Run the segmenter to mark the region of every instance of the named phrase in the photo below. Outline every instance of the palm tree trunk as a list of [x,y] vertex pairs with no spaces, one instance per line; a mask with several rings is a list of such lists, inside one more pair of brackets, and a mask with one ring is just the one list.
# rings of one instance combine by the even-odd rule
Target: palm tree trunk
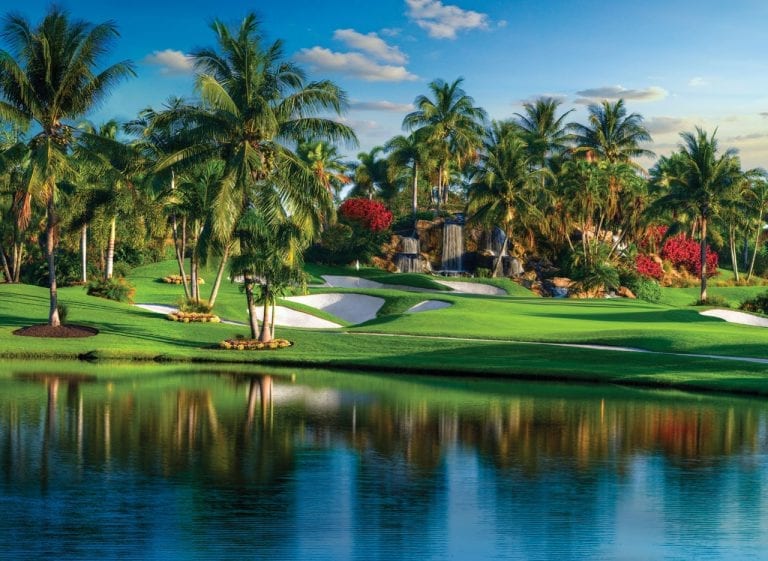
[[13,283],[20,283],[20,272],[23,259],[24,249],[23,243],[19,242],[14,244],[13,254],[14,256],[12,265]]
[[60,319],[58,310],[57,289],[57,284],[55,264],[55,253],[56,241],[55,237],[56,221],[55,205],[53,193],[51,192],[47,206],[46,247],[49,277],[49,288],[50,300],[49,319],[48,324],[53,327],[60,327]]
[[113,275],[114,257],[116,230],[116,216],[113,216],[110,225],[110,233],[108,242],[106,263],[105,278],[107,279],[111,279]]
[[734,278],[737,283],[739,280],[739,269],[736,245],[735,229],[732,225],[729,229],[729,248],[731,260],[733,268]]
[[700,300],[702,303],[707,301],[707,271],[706,250],[707,242],[706,238],[707,232],[707,219],[705,214],[701,220],[701,231],[700,254],[701,264],[700,281],[701,285],[700,294]]
[[271,339],[274,339],[275,335],[275,329],[276,307],[276,302],[273,298],[272,305],[272,311],[270,325]]
[[249,324],[251,335],[251,339],[257,339],[259,330],[256,305],[253,293],[254,281],[248,274],[244,274],[244,288],[246,296],[249,316]]
[[81,232],[80,246],[81,256],[81,281],[86,284],[87,280],[87,225],[83,225]]
[[0,259],[2,259],[3,273],[7,283],[11,283],[13,278],[7,261],[4,249],[0,241]]
[[412,203],[412,213],[415,217],[418,211],[418,163],[414,161],[413,168],[413,184]]
[[756,229],[755,241],[755,245],[750,264],[747,278],[748,282],[752,277],[756,260],[756,256],[758,251],[759,245],[760,236],[762,231],[762,220],[760,220]]
[[208,304],[212,309],[215,303],[226,266],[231,248],[230,243],[226,246],[217,271],[216,278],[211,293]]
[[267,343],[272,340],[270,326],[271,321],[270,318],[270,313],[271,297],[269,285],[267,282],[262,288],[263,292],[262,296],[264,300],[263,308],[262,327],[259,339],[260,342]]
[[191,298],[196,304],[199,303],[198,265],[198,259],[195,248],[191,254],[190,263],[190,280]]

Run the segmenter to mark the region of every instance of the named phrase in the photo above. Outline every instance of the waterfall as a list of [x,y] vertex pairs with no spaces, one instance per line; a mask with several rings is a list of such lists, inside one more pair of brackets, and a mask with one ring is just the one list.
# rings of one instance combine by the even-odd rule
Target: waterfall
[[419,240],[417,237],[400,237],[401,251],[395,254],[393,262],[400,273],[419,273],[423,272],[422,260],[420,255]]
[[444,223],[443,236],[442,259],[441,267],[444,272],[459,272],[463,271],[463,228],[461,224]]
[[503,230],[497,226],[492,229],[489,233],[486,239],[486,250],[490,252],[495,256],[498,256],[501,251],[506,236]]
[[401,237],[401,253],[408,254],[419,254],[419,239],[415,237]]

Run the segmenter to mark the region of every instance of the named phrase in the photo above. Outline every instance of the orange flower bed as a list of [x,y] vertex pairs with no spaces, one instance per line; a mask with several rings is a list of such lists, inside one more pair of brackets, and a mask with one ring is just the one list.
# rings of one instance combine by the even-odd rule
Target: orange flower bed
[[170,320],[185,323],[220,323],[221,321],[217,315],[209,313],[195,312],[184,312],[179,311],[168,314],[166,317]]
[[[182,281],[182,277],[179,275],[168,275],[161,280],[165,283],[181,285]],[[198,277],[197,282],[198,285],[205,284],[204,279]]]
[[289,347],[293,345],[293,343],[284,339],[274,339],[268,343],[264,343],[253,339],[228,339],[220,342],[219,347],[223,349],[236,350],[274,350]]

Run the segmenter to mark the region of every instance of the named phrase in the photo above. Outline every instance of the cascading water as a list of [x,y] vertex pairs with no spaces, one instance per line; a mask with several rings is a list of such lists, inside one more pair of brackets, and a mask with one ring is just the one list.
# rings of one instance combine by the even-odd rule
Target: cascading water
[[463,245],[463,225],[454,223],[445,223],[443,231],[443,241],[441,267],[444,272],[463,272],[463,256],[464,252]]
[[422,262],[419,250],[419,238],[401,237],[401,252],[396,253],[394,257],[394,263],[400,273],[419,273],[423,272]]

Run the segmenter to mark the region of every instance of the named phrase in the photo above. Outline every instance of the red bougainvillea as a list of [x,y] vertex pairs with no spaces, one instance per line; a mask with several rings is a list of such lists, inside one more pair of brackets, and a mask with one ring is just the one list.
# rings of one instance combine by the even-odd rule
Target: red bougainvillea
[[391,225],[393,218],[392,213],[381,203],[377,201],[363,198],[352,198],[344,201],[339,208],[339,213],[345,220],[357,222],[364,227],[372,231],[377,232],[385,230]]
[[[700,245],[698,241],[689,238],[684,234],[680,234],[665,241],[661,254],[662,258],[669,260],[674,266],[683,268],[695,275],[700,275],[701,271]],[[707,270],[707,277],[717,275],[718,255],[707,246],[706,250]]]
[[651,257],[646,255],[638,255],[636,259],[636,269],[639,274],[645,277],[661,280],[664,274],[662,266]]

